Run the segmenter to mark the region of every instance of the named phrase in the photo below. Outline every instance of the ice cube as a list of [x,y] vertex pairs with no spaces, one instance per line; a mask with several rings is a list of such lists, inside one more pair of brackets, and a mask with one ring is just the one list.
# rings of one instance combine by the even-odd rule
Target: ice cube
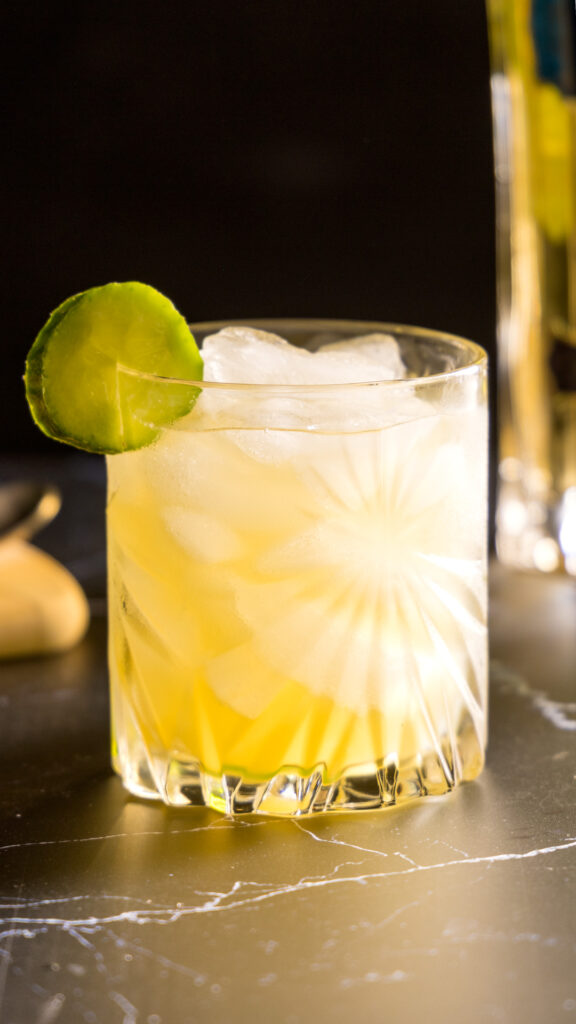
[[395,339],[388,335],[377,333],[323,345],[316,354],[297,347],[274,334],[247,327],[230,326],[205,339],[202,350],[204,362],[204,379],[211,382],[280,385],[319,385],[360,383],[404,378],[407,374]]
[[202,355],[204,362],[204,380],[223,383],[283,385],[309,383],[311,354],[299,349],[274,334],[248,327],[230,326],[205,339],[202,348]]
[[[288,528],[296,514],[292,505],[301,506],[304,485],[289,465],[283,466],[280,458],[273,459],[262,440],[264,451],[260,459],[245,447],[242,441],[266,432],[249,430],[198,430],[167,429],[154,445],[128,456],[141,456],[142,462],[138,472],[151,490],[141,500],[154,500],[158,507],[159,514],[179,543],[183,544],[186,533],[208,534],[210,518],[217,524],[206,541],[206,546],[215,556],[221,551],[221,561],[233,557],[234,542],[228,531],[243,535],[249,530],[265,536]],[[190,508],[203,519],[197,523],[183,514]],[[263,472],[260,462],[275,462]]]
[[[228,430],[230,438],[251,457],[261,462],[280,463],[297,457],[306,446],[305,435],[312,433],[352,432],[381,429],[397,423],[429,416],[433,410],[415,396],[412,386],[405,381],[406,373],[396,341],[388,335],[376,333],[327,344],[315,353],[294,346],[278,336],[251,327],[230,326],[206,338],[203,345],[204,381],[217,387],[205,386],[191,416],[182,421],[183,428],[190,419],[190,428]],[[241,385],[264,385],[258,396]]]
[[318,355],[322,358],[329,356],[334,366],[337,361],[342,373],[349,382],[364,382],[382,380],[402,379],[406,377],[406,368],[401,356],[399,346],[395,338],[383,333],[373,332],[373,333],[323,345],[319,349]]

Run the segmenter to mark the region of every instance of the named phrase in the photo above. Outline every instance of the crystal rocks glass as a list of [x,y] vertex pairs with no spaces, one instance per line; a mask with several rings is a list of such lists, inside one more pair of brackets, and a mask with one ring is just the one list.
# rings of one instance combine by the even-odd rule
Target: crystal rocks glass
[[[427,330],[374,323],[295,320],[251,323],[312,351],[325,342],[382,332],[395,338],[407,369],[405,379],[346,384],[274,385],[155,381],[158,389],[189,386],[192,410],[143,449],[108,457],[108,507],[110,650],[114,764],[129,791],[140,797],[160,798],[170,805],[201,804],[229,814],[252,812],[286,815],[389,807],[421,796],[443,794],[482,771],[486,739],[487,663],[486,607],[487,433],[485,353],[472,342]],[[224,324],[191,325],[198,344]]]

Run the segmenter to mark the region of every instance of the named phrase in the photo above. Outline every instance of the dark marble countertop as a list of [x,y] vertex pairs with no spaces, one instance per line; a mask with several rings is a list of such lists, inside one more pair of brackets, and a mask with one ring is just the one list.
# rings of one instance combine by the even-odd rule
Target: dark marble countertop
[[65,503],[58,519],[38,539],[39,545],[59,557],[82,581],[91,602],[92,622],[87,639],[64,656],[0,663],[0,1021],[4,1024],[225,1024],[255,1020],[292,1024],[317,1022],[512,1022],[576,1022],[576,583],[567,579],[515,576],[494,565],[491,582],[491,714],[488,765],[481,778],[447,797],[431,798],[403,809],[287,821],[254,817],[234,821],[209,811],[168,809],[129,798],[109,769],[105,599],[104,468],[100,459],[78,456],[53,460],[0,458],[0,478],[45,477],[61,484]]

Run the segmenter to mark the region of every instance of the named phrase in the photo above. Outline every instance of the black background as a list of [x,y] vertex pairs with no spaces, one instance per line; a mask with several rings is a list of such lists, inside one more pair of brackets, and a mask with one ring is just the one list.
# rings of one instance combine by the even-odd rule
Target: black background
[[34,428],[25,404],[21,379],[26,352],[50,311],[70,294],[112,280],[140,279],[164,291],[189,320],[277,315],[365,318],[417,323],[470,336],[494,352],[494,225],[488,58],[483,0],[150,0],[13,2],[0,5],[4,116],[1,203],[3,223],[2,372],[0,376],[0,444],[2,451],[66,452]]

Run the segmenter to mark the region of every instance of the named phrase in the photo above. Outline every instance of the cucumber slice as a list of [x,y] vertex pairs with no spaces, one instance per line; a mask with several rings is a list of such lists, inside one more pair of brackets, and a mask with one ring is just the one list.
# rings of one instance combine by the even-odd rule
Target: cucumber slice
[[[26,395],[34,420],[43,432],[54,439],[88,451],[111,454],[139,448],[151,443],[162,428],[188,412],[194,404],[200,389],[182,381],[202,380],[203,363],[198,348],[185,320],[167,298],[150,286],[136,282],[124,282],[93,288],[69,298],[54,311],[34,342],[27,358],[25,374]],[[170,378],[159,382],[155,377]]]

